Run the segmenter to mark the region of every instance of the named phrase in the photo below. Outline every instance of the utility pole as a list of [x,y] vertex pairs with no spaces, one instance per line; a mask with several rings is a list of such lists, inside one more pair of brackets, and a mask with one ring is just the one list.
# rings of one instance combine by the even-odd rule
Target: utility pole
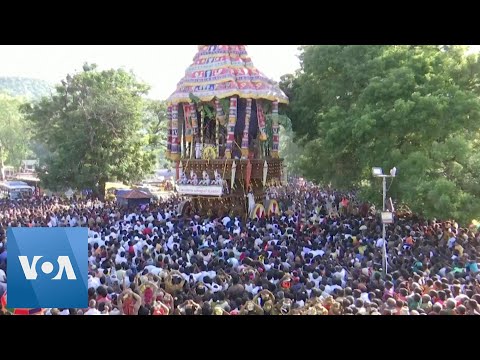
[[[382,168],[376,167],[371,169],[374,177],[382,177],[382,193],[383,197],[382,212],[382,238],[383,242],[382,249],[382,264],[383,276],[385,277],[388,271],[387,268],[388,264],[387,257],[388,256],[387,251],[386,228],[386,223],[393,223],[393,213],[386,213],[386,195],[387,191],[386,184],[386,179],[389,177],[394,178],[396,175],[396,169],[395,167],[390,170],[390,175],[383,174]],[[388,220],[384,219],[384,215],[390,215]]]

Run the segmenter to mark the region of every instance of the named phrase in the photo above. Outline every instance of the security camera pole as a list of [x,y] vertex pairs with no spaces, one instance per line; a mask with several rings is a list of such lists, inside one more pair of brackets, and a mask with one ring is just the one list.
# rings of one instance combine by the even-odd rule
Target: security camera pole
[[382,262],[383,276],[387,275],[387,258],[386,223],[393,223],[393,214],[386,211],[386,191],[387,193],[386,184],[386,179],[390,177],[392,178],[396,176],[396,166],[390,170],[390,175],[383,174],[382,168],[378,167],[372,167],[372,173],[374,177],[381,177],[382,179],[383,194],[382,217],[382,237],[383,241]]

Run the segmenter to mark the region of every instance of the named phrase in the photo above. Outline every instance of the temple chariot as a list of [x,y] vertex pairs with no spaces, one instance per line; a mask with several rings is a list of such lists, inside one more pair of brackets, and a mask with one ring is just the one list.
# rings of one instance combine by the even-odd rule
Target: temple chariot
[[187,68],[185,76],[179,81],[176,91],[167,99],[168,107],[167,116],[168,122],[167,157],[173,162],[176,170],[176,191],[186,199],[178,209],[185,215],[198,214],[212,216],[239,216],[243,218],[268,216],[279,213],[278,202],[267,192],[268,186],[280,184],[284,177],[283,161],[279,155],[279,106],[288,104],[288,98],[276,83],[255,68],[243,45],[200,45],[191,65]]

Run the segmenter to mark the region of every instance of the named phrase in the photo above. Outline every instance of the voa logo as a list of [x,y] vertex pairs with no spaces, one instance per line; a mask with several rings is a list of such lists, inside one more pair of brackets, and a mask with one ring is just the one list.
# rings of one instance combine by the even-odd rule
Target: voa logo
[[88,307],[88,229],[79,227],[67,228],[15,228],[7,228],[8,254],[7,262],[8,284],[8,293],[7,306],[13,308],[83,308]]
[[[30,263],[28,256],[18,256],[24,275],[27,280],[36,280],[38,276],[37,269],[37,265],[44,256],[34,256]],[[58,271],[52,280],[61,280],[64,273],[66,275],[66,279],[71,280],[76,280],[77,278],[72,265],[68,256],[58,256],[57,261],[58,267]],[[54,270],[54,264],[49,261],[44,261],[40,266],[40,270],[47,275],[51,274]]]

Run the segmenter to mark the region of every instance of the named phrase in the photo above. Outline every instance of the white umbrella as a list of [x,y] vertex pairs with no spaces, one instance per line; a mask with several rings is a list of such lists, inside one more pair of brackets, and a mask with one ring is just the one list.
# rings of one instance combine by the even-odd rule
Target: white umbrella
[[359,229],[362,231],[367,230],[367,226],[366,225],[362,225]]

